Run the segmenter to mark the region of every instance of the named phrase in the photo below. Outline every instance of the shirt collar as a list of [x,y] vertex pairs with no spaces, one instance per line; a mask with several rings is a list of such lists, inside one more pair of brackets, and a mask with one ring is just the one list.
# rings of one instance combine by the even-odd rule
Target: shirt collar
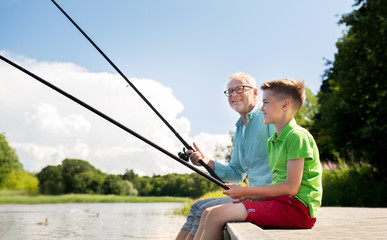
[[279,136],[277,136],[277,130],[273,135],[272,142],[277,141],[283,141],[286,137],[290,130],[297,126],[297,123],[295,119],[293,118],[292,120],[288,122],[286,126],[284,128]]
[[[261,103],[258,102],[254,108],[246,115],[247,121],[248,122],[254,118],[259,112],[261,110],[259,110],[261,106]],[[240,117],[236,124],[237,128],[239,126],[243,126],[243,124],[244,124],[242,119]]]

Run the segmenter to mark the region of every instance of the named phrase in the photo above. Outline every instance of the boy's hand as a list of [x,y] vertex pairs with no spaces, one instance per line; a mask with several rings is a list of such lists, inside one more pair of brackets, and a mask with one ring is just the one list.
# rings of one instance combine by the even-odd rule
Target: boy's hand
[[223,194],[224,194],[234,199],[239,199],[247,196],[244,193],[245,188],[247,188],[248,187],[244,187],[237,185],[231,184],[227,184],[227,186],[231,189],[227,190],[223,189]]
[[231,189],[227,190],[223,190],[223,193],[234,199],[238,199],[240,202],[247,201],[261,201],[265,199],[265,197],[263,196],[259,196],[249,195],[252,194],[248,192],[249,187],[246,187],[232,184],[228,185],[227,183],[227,186]]

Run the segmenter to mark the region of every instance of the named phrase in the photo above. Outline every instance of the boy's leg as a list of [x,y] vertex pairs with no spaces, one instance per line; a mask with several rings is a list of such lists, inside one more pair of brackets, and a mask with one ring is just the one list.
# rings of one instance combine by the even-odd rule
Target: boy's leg
[[[216,206],[208,208],[204,211],[203,211],[200,221],[200,223],[196,233],[194,237],[194,240],[200,240],[201,238],[204,227],[204,226],[206,223],[206,219],[211,209],[216,207],[218,206]],[[186,239],[188,240],[188,238]]]
[[[176,240],[185,240],[192,229],[193,227],[194,222],[195,222],[198,210],[202,208],[203,205],[210,201],[215,200],[215,198],[211,198],[209,199],[205,199],[198,201],[192,205],[188,216],[186,222],[182,227],[176,238]],[[201,212],[200,210],[200,214],[201,216]]]
[[229,197],[223,197],[221,198],[215,198],[210,201],[205,202],[200,208],[197,208],[196,213],[195,220],[193,224],[192,225],[190,233],[189,231],[189,235],[186,239],[188,240],[193,239],[198,229],[201,219],[202,215],[206,209],[212,207],[227,203],[230,203],[235,200]]
[[230,221],[244,221],[247,217],[248,213],[245,207],[242,203],[229,203],[208,209],[203,213],[202,220],[200,223],[199,230],[197,234],[197,239],[221,239],[222,237],[223,229],[225,224]]
[[291,196],[284,195],[286,196],[274,197],[266,197],[264,201],[243,202],[243,204],[247,210],[248,214],[246,221],[251,222],[259,226],[266,228],[290,228],[294,229],[303,228],[312,228],[316,220],[315,218],[310,218],[309,208],[307,207],[297,199]]
[[177,236],[176,236],[175,240],[186,240],[188,235],[190,231],[188,230],[181,229]]

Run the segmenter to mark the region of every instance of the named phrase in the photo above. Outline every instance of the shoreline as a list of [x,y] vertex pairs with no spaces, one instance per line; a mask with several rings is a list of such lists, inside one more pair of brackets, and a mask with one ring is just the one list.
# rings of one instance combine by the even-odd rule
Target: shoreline
[[41,195],[31,196],[20,193],[0,193],[0,205],[11,204],[39,204],[74,203],[145,203],[168,202],[187,202],[190,198],[179,197],[161,196],[130,196],[108,195],[81,194],[50,195]]

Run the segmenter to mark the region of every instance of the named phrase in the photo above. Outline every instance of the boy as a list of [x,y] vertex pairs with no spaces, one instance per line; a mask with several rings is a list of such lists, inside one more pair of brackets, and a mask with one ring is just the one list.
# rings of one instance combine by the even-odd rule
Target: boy
[[195,239],[221,239],[224,225],[230,221],[248,221],[266,228],[312,228],[320,209],[322,194],[322,184],[321,179],[322,171],[317,146],[311,134],[305,129],[297,125],[294,117],[305,101],[304,85],[301,80],[284,79],[266,82],[261,85],[263,92],[263,104],[260,110],[264,113],[264,124],[274,123],[276,131],[267,143],[267,147],[270,167],[273,174],[272,185],[259,187],[243,187],[235,185],[229,185],[230,189],[222,192],[232,198],[236,198],[241,201],[206,209],[202,216]]

